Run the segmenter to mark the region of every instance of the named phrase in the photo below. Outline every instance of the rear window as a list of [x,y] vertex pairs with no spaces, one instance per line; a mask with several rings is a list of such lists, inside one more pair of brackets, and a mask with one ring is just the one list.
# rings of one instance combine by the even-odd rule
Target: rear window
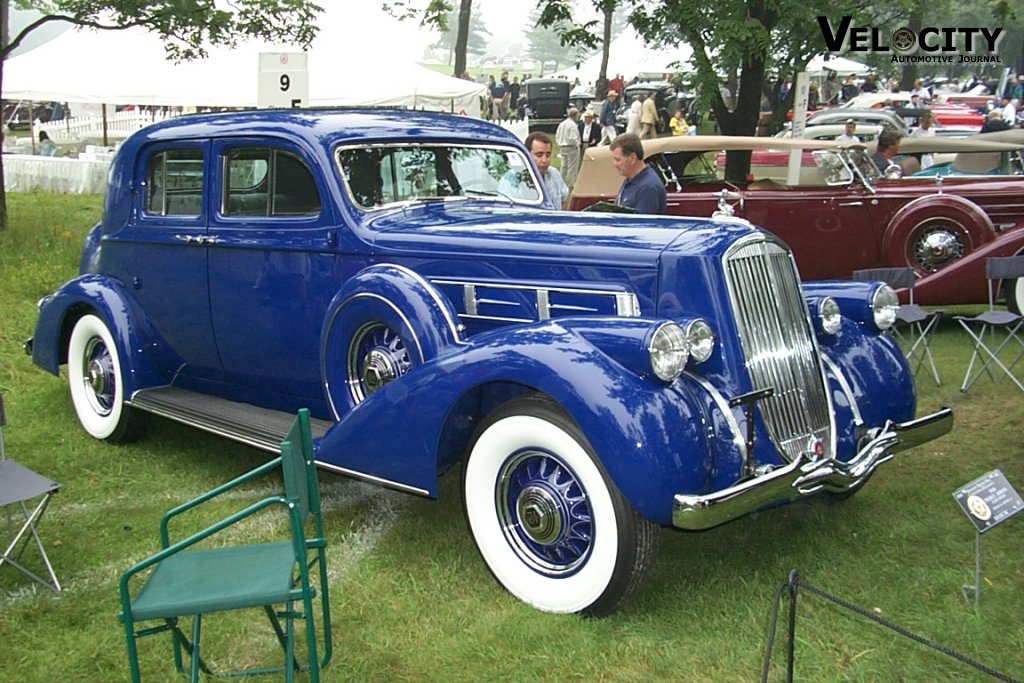
[[202,151],[198,149],[174,149],[156,153],[150,159],[147,171],[147,189],[145,209],[147,213],[168,216],[199,216],[202,210],[203,160]]

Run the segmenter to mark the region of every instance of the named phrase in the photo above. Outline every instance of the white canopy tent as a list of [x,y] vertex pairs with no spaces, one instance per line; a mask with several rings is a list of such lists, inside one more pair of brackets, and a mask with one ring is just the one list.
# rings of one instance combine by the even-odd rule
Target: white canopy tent
[[869,73],[872,69],[866,65],[841,56],[831,57],[826,59],[823,55],[818,55],[809,62],[805,71],[812,75],[817,76],[825,75],[829,71],[834,71],[840,76],[856,75]]
[[[689,71],[693,68],[688,66],[693,54],[692,47],[682,44],[675,48],[650,48],[644,42],[631,28],[612,41],[609,47],[609,59],[607,74],[609,78],[621,73],[627,80],[635,77],[660,79],[679,70]],[[602,53],[597,52],[580,63],[578,67],[574,65],[547,76],[571,80],[578,78],[581,84],[594,83],[599,75]],[[681,66],[669,66],[677,62]]]
[[[235,49],[211,48],[209,59],[176,64],[168,60],[158,36],[138,27],[117,31],[71,30],[34,49],[4,62],[3,98],[13,100],[58,101],[123,105],[253,107],[257,105],[259,52],[295,52],[298,48],[247,43]],[[486,86],[437,73],[389,50],[375,50],[370,60],[364,47],[334,34],[323,27],[308,56],[309,106],[404,106],[413,108],[479,114],[479,98]]]

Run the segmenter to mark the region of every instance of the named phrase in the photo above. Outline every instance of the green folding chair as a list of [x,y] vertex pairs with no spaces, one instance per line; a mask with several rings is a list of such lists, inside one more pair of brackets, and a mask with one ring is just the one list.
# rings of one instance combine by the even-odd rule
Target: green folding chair
[[[121,618],[125,629],[132,681],[141,681],[136,640],[147,636],[170,633],[176,669],[184,674],[183,649],[190,659],[190,680],[197,683],[200,671],[214,673],[203,659],[200,645],[203,616],[213,613],[246,608],[262,608],[284,652],[284,666],[232,672],[228,675],[285,673],[285,681],[292,682],[296,671],[309,671],[309,681],[318,682],[320,668],[328,664],[332,651],[326,560],[316,468],[314,462],[308,410],[302,409],[281,446],[281,456],[195,499],[170,510],[162,518],[160,528],[162,550],[128,569],[120,578]],[[172,545],[168,526],[172,519],[280,467],[283,475],[283,493],[266,498]],[[200,543],[256,514],[273,508],[282,508],[288,516],[289,538],[281,541],[210,547]],[[296,621],[304,622],[308,663],[300,664],[296,654]],[[318,644],[314,615],[319,588],[323,642]],[[192,617],[190,638],[179,622]],[[133,597],[129,584],[143,583]]]

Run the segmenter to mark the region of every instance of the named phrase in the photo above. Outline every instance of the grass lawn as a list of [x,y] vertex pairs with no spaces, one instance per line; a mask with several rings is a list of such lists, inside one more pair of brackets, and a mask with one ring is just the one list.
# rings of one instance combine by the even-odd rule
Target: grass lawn
[[[841,504],[812,502],[760,513],[700,534],[662,530],[661,556],[651,579],[628,608],[602,621],[542,614],[510,597],[496,584],[479,558],[463,521],[456,472],[445,476],[440,501],[410,498],[322,472],[336,653],[325,681],[758,681],[773,596],[793,568],[811,583],[1007,674],[1024,679],[1024,514],[983,537],[984,586],[981,606],[966,605],[959,588],[974,581],[974,529],[951,497],[957,487],[997,467],[1019,491],[1024,491],[1024,395],[1009,383],[982,380],[965,395],[957,390],[970,353],[965,336],[952,320],[945,320],[933,343],[945,381],[939,386],[920,374],[920,412],[951,404],[958,415],[954,433],[903,455],[882,469],[864,490]],[[11,194],[9,230],[0,233],[0,381],[9,420],[3,434],[7,455],[63,483],[42,526],[42,535],[65,590],[59,594],[34,589],[12,569],[0,568],[0,681],[104,683],[129,680],[116,586],[121,571],[158,547],[158,519],[165,510],[267,460],[267,454],[156,418],[144,440],[122,448],[94,441],[82,432],[71,409],[65,381],[35,367],[20,346],[33,333],[37,300],[76,274],[81,239],[100,215],[100,198],[41,194]],[[796,678],[805,681],[988,681],[981,673],[803,592],[797,619]],[[207,652],[215,662],[275,661],[259,614],[205,619]],[[140,645],[144,681],[176,681],[167,641],[151,637]],[[785,680],[784,637],[780,635],[770,680]]]

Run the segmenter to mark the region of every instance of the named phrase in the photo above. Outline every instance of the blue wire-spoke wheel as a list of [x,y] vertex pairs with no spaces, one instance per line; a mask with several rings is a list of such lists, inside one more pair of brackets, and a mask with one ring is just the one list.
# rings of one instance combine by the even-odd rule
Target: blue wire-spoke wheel
[[566,576],[577,570],[590,554],[594,532],[592,516],[585,491],[571,469],[555,453],[527,450],[509,457],[499,474],[496,495],[496,504],[506,538],[523,562],[534,567],[536,571],[552,576]]
[[603,616],[623,606],[639,589],[654,563],[658,529],[631,508],[600,465],[590,444],[574,422],[553,402],[536,396],[510,401],[493,412],[481,423],[463,471],[462,490],[467,524],[484,561],[499,583],[514,596],[542,611]]

